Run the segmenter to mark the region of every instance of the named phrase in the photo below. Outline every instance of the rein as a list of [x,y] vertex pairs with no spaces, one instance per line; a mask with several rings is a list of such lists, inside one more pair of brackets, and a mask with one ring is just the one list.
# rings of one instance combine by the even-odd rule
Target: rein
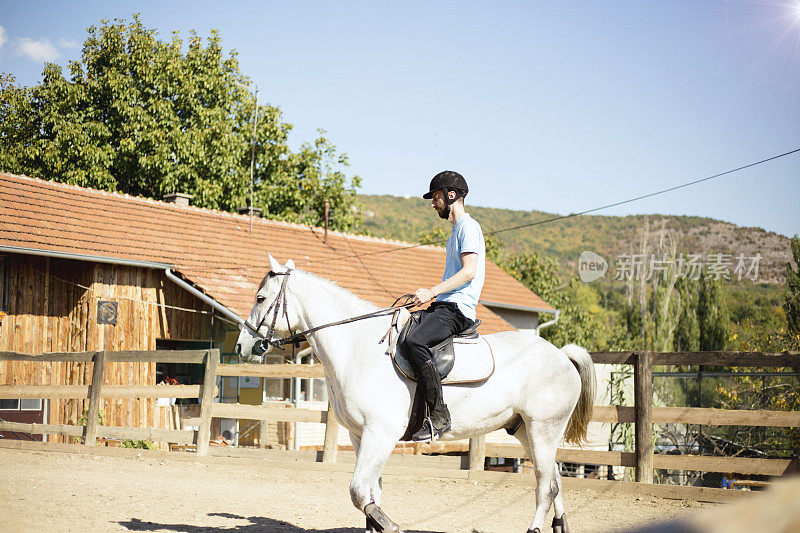
[[[299,345],[300,340],[308,334],[327,328],[346,324],[375,317],[385,316],[397,313],[401,309],[414,307],[414,303],[410,300],[414,295],[406,294],[396,299],[392,306],[384,308],[368,313],[321,325],[298,332],[293,333],[283,338],[273,339],[276,324],[282,309],[287,322],[287,327],[291,331],[288,314],[286,291],[288,279],[292,270],[290,269],[285,272],[271,272],[273,276],[280,275],[284,276],[279,292],[274,301],[270,304],[261,321],[256,328],[247,321],[242,324],[262,340],[254,346],[253,351],[256,355],[260,355],[267,351],[271,346],[278,349],[288,344]],[[272,312],[272,319],[266,335],[261,335],[260,330],[270,313]],[[403,299],[404,303],[398,304]]]

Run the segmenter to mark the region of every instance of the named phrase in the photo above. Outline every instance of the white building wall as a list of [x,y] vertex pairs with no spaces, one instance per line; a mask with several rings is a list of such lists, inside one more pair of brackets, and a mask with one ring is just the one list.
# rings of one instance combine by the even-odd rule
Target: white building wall
[[536,312],[513,310],[496,307],[488,307],[491,311],[499,316],[518,330],[535,330],[539,323],[539,316]]
[[[297,428],[300,447],[311,446],[321,446],[324,444],[325,424],[317,423],[309,423],[303,422],[297,424]],[[311,401],[299,401],[298,408],[305,409],[327,411],[327,402]],[[347,429],[339,425],[338,437],[337,444],[341,446],[351,446],[352,444],[349,437],[349,433]]]

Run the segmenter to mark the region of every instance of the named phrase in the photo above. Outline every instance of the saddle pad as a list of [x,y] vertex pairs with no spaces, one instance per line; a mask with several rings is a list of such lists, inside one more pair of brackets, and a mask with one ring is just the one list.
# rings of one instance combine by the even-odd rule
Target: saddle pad
[[[454,343],[455,361],[453,368],[447,376],[442,381],[443,385],[468,384],[484,381],[493,374],[495,367],[494,356],[489,342],[482,336],[477,339],[456,339]],[[395,367],[407,378],[412,381],[416,381],[416,375],[408,360],[401,354],[399,349],[396,345],[392,353],[392,357]]]

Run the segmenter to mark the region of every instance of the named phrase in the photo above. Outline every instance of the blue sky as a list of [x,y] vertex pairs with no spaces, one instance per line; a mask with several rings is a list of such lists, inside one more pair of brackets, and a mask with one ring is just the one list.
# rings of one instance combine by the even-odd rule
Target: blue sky
[[[39,82],[44,59],[62,64],[79,57],[87,28],[103,18],[127,18],[140,11],[143,23],[167,40],[173,30],[207,36],[212,28],[220,29],[224,48],[238,50],[241,70],[260,88],[260,99],[281,108],[284,120],[294,125],[293,145],[315,138],[316,128],[324,128],[330,140],[350,156],[350,173],[362,176],[364,194],[421,195],[433,174],[446,168],[461,171],[471,185],[469,204],[570,214],[704,177],[800,147],[800,0],[727,1],[481,2],[18,2],[0,2],[0,71],[14,74],[23,85]],[[707,216],[790,235],[800,232],[800,153],[730,176],[602,212],[606,214],[657,213]]]

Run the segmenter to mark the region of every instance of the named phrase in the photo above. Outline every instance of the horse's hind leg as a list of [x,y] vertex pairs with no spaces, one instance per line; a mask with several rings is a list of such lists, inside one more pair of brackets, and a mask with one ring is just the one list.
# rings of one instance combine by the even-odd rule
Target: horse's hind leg
[[[554,478],[556,483],[557,489],[556,493],[553,499],[554,517],[554,522],[553,527],[554,533],[569,533],[565,515],[563,502],[561,477],[558,463],[554,461]],[[527,456],[533,460],[533,454],[531,448],[530,440],[527,432],[526,425],[523,424],[514,435],[520,442],[525,450]]]
[[554,533],[569,533],[569,529],[566,520],[564,509],[562,493],[562,486],[560,470],[557,461],[554,466],[554,478],[556,482],[557,490],[553,500],[554,516],[553,524],[552,525]]
[[[542,532],[544,525],[544,519],[559,491],[560,485],[556,478],[555,461],[556,450],[559,436],[551,424],[542,424],[532,420],[526,420],[526,426],[527,434],[530,445],[530,453],[534,466],[537,486],[536,493],[536,511],[528,532]],[[563,512],[563,503],[561,511]]]

